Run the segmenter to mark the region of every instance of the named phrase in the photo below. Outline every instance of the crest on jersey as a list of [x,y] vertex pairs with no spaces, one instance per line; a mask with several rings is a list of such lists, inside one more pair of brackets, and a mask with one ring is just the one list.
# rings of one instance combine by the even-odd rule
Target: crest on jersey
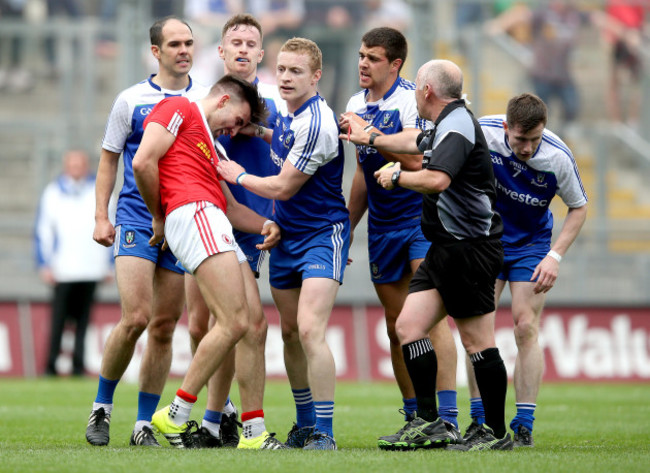
[[293,130],[289,129],[287,129],[281,138],[283,146],[286,148],[291,149],[295,140],[295,136]]
[[545,177],[546,177],[544,173],[540,173],[538,172],[536,176],[536,179],[531,180],[531,184],[536,185],[534,186],[540,187],[547,188],[548,184],[549,183],[545,182]]
[[130,230],[125,232],[125,242],[129,245],[133,244],[133,243],[135,239],[135,231]]
[[383,124],[386,125],[390,122],[391,118],[391,113],[389,112],[385,112],[383,116]]

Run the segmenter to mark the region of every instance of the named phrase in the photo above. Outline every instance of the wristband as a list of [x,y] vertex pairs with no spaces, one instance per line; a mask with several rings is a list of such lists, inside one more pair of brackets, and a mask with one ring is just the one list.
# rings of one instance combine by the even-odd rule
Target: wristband
[[371,124],[368,125],[363,128],[364,132],[368,133],[375,127]]
[[550,250],[547,254],[547,256],[549,256],[556,260],[559,264],[561,262],[562,258],[562,257],[560,254],[553,250]]
[[259,125],[258,125],[256,133],[258,137],[263,137],[265,134],[265,129],[263,126]]
[[236,180],[235,180],[237,185],[241,185],[241,183],[246,175],[247,175],[247,172],[244,171],[237,176]]
[[276,222],[272,221],[274,220],[268,219],[264,222],[263,227],[263,229],[266,225],[270,224],[274,224]]
[[369,141],[369,146],[374,147],[374,142],[376,138],[377,137],[381,135],[378,133],[373,132],[373,133],[370,134]]

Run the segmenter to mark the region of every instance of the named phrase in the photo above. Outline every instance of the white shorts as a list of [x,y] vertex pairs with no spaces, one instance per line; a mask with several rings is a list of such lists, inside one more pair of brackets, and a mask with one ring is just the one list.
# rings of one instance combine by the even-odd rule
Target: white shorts
[[165,237],[170,249],[186,270],[193,274],[199,265],[210,256],[229,251],[235,251],[240,264],[246,261],[246,257],[237,244],[233,235],[232,227],[223,211],[210,202],[202,201],[187,204],[176,209],[167,215],[165,223]]

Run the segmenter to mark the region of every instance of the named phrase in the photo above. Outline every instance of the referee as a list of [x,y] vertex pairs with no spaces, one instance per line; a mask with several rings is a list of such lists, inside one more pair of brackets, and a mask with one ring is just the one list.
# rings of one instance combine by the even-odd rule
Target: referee
[[[432,242],[429,252],[412,279],[404,306],[397,320],[397,330],[408,371],[415,389],[418,415],[403,432],[380,438],[380,445],[391,445],[395,448],[443,447],[452,443],[451,449],[470,450],[511,450],[513,445],[510,434],[506,433],[504,415],[507,386],[506,370],[495,343],[494,330],[495,305],[494,300],[495,280],[503,262],[503,252],[500,240],[503,227],[501,218],[494,208],[496,194],[490,154],[481,128],[461,97],[463,81],[462,73],[456,64],[446,60],[432,60],[421,67],[416,77],[416,97],[419,116],[434,123],[434,128],[417,135],[411,132],[396,135],[375,137],[374,146],[393,151],[424,153],[422,170],[413,172],[401,171],[400,164],[375,172],[378,183],[388,190],[398,186],[423,193],[422,229],[426,238]],[[438,415],[436,401],[436,384],[437,358],[427,334],[446,315],[453,317],[465,348],[472,362],[484,404],[487,424],[482,426],[465,443]],[[358,130],[353,130],[355,138],[361,136]]]

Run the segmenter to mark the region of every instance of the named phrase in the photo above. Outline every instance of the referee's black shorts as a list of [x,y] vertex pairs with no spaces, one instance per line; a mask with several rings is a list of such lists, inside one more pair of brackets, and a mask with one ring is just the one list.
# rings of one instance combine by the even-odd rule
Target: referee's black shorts
[[424,260],[412,278],[409,288],[409,293],[413,293],[437,288],[441,296],[448,314],[454,318],[464,318],[486,314],[495,310],[494,291],[496,278],[500,271],[503,263],[503,249],[500,239],[481,241],[462,241],[446,244],[432,244]]

